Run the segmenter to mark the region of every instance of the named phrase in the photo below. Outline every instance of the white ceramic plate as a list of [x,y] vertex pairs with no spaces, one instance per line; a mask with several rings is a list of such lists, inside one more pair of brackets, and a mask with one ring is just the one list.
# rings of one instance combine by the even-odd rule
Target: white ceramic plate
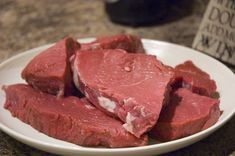
[[[204,138],[215,131],[231,118],[235,111],[235,100],[234,96],[235,86],[235,76],[229,69],[218,61],[206,55],[191,49],[177,45],[159,41],[143,39],[144,46],[149,54],[157,55],[163,62],[169,65],[174,66],[187,60],[192,60],[196,65],[210,74],[213,79],[217,82],[217,85],[221,98],[220,108],[224,111],[218,122],[213,126],[208,129],[196,134],[177,140],[164,143],[151,142],[150,145],[141,147],[121,148],[112,149],[108,148],[93,148],[77,146],[77,145],[62,141],[49,137],[37,131],[28,125],[15,118],[13,118],[9,112],[3,108],[5,98],[5,94],[1,89],[0,94],[0,129],[21,142],[42,150],[53,153],[67,155],[77,155],[79,154],[85,156],[121,156],[139,156],[154,155],[172,151],[184,147]],[[10,59],[0,64],[0,87],[4,84],[10,84],[24,82],[20,77],[20,74],[25,65],[36,55],[43,50],[51,46],[52,45],[47,45],[33,49],[13,57]],[[90,39],[83,39],[79,41],[86,42],[92,40]]]

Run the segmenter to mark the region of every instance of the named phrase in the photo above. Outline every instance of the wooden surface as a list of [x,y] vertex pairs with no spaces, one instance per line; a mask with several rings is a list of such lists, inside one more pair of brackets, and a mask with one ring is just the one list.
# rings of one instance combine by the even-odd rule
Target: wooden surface
[[[0,62],[12,56],[32,48],[49,43],[55,42],[66,36],[70,36],[78,38],[107,35],[122,33],[130,33],[138,35],[144,38],[162,40],[190,47],[201,20],[207,4],[208,0],[202,0],[186,1],[182,3],[184,10],[176,6],[170,8],[168,14],[170,14],[170,18],[166,17],[167,20],[154,25],[134,28],[111,23],[104,12],[103,1],[97,0],[72,0],[68,1],[64,0],[59,0],[55,1],[49,0],[34,1],[30,0],[0,0]],[[227,124],[204,140],[182,149],[171,153],[165,154],[167,156],[195,156],[208,155],[212,156],[235,155],[234,150],[235,152],[235,116]],[[30,147],[19,142],[0,131],[0,156],[38,156],[53,155]]]

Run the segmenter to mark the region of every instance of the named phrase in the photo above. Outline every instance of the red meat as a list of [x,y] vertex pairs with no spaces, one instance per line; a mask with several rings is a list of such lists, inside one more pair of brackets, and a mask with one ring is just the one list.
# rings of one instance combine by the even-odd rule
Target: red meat
[[126,53],[124,50],[97,50],[94,52],[89,51],[85,53],[77,53],[73,65],[74,73],[77,76],[74,76],[77,86],[95,106],[108,114],[119,118],[125,122],[124,128],[136,136],[139,137],[154,126],[157,120],[165,100],[167,100],[168,94],[170,90],[170,86],[169,84],[173,76],[171,72],[154,56],[142,54],[136,54]]
[[160,117],[156,125],[150,132],[153,137],[159,140],[167,141],[176,139],[188,136],[194,134],[210,127],[217,122],[220,116],[219,100],[210,98],[210,97],[203,96],[193,93],[187,89],[182,88],[174,92],[173,96],[170,97],[170,101],[168,105],[161,111]]
[[129,52],[145,52],[145,51],[142,44],[141,39],[137,36],[131,35],[127,35],[121,34],[123,35],[119,35],[100,37],[98,38],[94,41],[90,43],[82,44],[81,45],[81,50],[92,50],[109,49],[121,49],[125,50]]
[[121,147],[138,146],[142,146],[147,144],[147,136],[143,135],[141,138],[137,138],[133,135],[129,133],[122,127],[122,123],[120,121],[106,115],[102,112],[97,109],[89,103],[86,99],[80,100],[76,97],[57,98],[57,97],[34,89],[27,85],[21,84],[17,84],[15,85],[8,86],[4,88],[6,93],[6,97],[5,108],[11,112],[13,116],[18,118],[24,122],[30,125],[39,131],[44,133],[50,136],[55,138],[73,143],[84,146],[95,146],[102,145],[108,147]]
[[201,95],[212,96],[215,94],[216,90],[216,85],[215,81],[210,78],[209,74],[208,74],[200,69],[196,66],[194,65],[192,61],[187,61],[182,64],[177,65],[175,68],[176,83],[174,83],[180,85],[180,87],[187,88],[194,92],[195,93],[197,93]]
[[58,95],[58,96],[69,95],[73,92],[75,88],[72,79],[72,74],[71,72],[69,59],[74,53],[74,52],[80,48],[80,46],[76,41],[71,38],[66,38],[64,39],[48,49],[42,52],[31,60],[25,68],[22,73],[22,78],[24,79],[31,85],[35,88],[48,93]]

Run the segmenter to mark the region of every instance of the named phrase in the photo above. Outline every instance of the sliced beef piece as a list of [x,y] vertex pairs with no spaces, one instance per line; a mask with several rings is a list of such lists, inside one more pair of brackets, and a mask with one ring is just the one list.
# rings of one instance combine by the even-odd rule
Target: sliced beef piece
[[219,100],[210,98],[210,97],[203,96],[193,93],[187,89],[181,88],[174,92],[173,96],[170,97],[170,101],[168,105],[161,111],[160,117],[156,125],[150,132],[151,136],[159,140],[166,141],[173,140],[191,135],[201,131],[210,127],[217,122],[220,116]]
[[175,68],[176,83],[174,84],[177,85],[179,87],[187,88],[194,92],[195,93],[199,93],[197,94],[208,96],[212,96],[215,94],[216,90],[216,85],[215,81],[210,78],[209,74],[208,74],[200,69],[196,66],[194,65],[192,61],[187,61],[182,64],[177,65]]
[[94,52],[89,51],[85,53],[76,53],[75,59],[73,64],[74,74],[76,85],[95,106],[109,115],[120,118],[125,124],[123,125],[126,130],[139,137],[154,126],[164,103],[167,99],[170,88],[170,82],[173,76],[171,72],[154,56],[142,54],[136,54],[126,53],[124,50],[97,50]]
[[75,88],[72,80],[73,80],[71,71],[70,66],[70,60],[69,62],[70,57],[74,54],[74,52],[80,48],[80,46],[76,41],[71,38],[65,38],[48,49],[42,52],[31,60],[22,72],[22,78],[26,80],[28,84],[32,85],[35,88],[48,93],[58,95],[58,96],[69,95],[73,92]]
[[92,50],[109,49],[121,49],[126,50],[126,51],[135,53],[135,52],[139,53],[140,52],[145,52],[143,45],[140,38],[138,36],[130,35],[126,35],[123,34],[119,35],[110,36],[100,37],[96,39],[96,40],[90,43],[82,44],[81,45],[81,50]]
[[56,96],[45,93],[38,91],[27,85],[21,84],[15,84],[17,85],[6,86],[4,89],[6,93],[6,97],[5,108],[11,112],[13,116],[18,118],[24,122],[30,125],[39,131],[44,133],[50,136],[55,138],[73,143],[84,146],[96,146],[100,145],[108,147],[121,147],[138,146],[142,146],[147,144],[147,136],[143,135],[141,138],[137,138],[133,135],[127,132],[122,126],[122,122],[106,115],[102,112],[97,109],[92,105],[85,99],[80,100],[79,98],[71,96],[64,98],[57,98]]

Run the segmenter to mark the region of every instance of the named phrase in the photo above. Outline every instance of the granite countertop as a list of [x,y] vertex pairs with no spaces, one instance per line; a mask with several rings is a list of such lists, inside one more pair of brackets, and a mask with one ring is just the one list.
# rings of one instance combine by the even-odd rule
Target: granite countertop
[[[49,43],[55,42],[66,36],[71,36],[75,38],[79,38],[95,36],[108,35],[122,33],[130,33],[138,35],[144,38],[157,39],[179,44],[190,47],[201,20],[207,4],[209,0],[204,0],[184,1],[185,4],[184,11],[174,6],[171,11],[177,17],[160,23],[156,25],[135,28],[114,24],[110,22],[105,13],[103,7],[103,1],[99,0],[72,0],[68,1],[64,0],[60,0],[54,1],[50,0],[46,1],[18,0],[0,0],[0,62],[1,62],[12,56],[32,48]],[[223,156],[224,155],[235,155],[235,127],[235,116],[229,122],[217,131],[205,139],[188,147],[164,155],[170,155],[174,156],[205,155]],[[35,156],[53,155],[33,148],[17,141],[0,130],[0,156],[24,156],[26,155]]]

